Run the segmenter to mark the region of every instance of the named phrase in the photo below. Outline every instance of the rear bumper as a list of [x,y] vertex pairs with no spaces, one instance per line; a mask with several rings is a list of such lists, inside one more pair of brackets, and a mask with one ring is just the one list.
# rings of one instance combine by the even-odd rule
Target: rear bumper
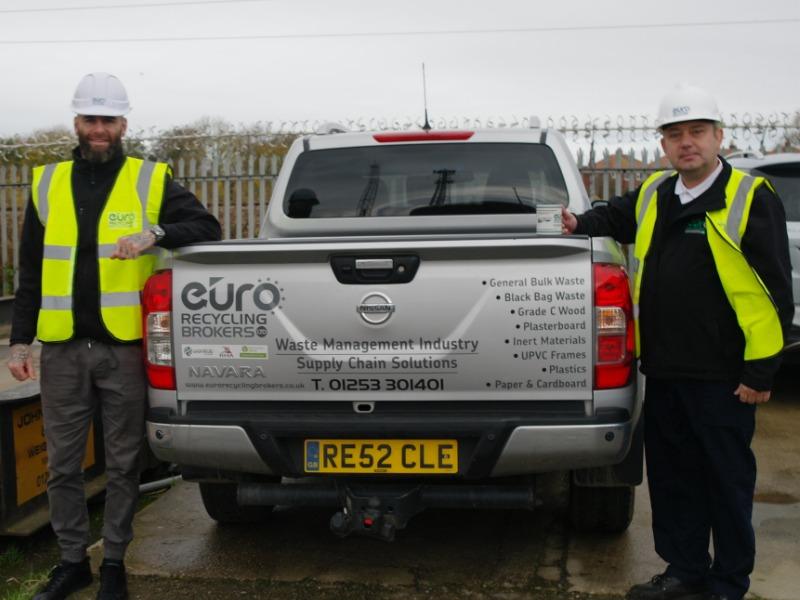
[[150,445],[157,458],[183,466],[226,474],[253,474],[297,477],[309,475],[303,471],[303,441],[308,438],[390,439],[395,438],[456,438],[459,442],[459,477],[470,479],[524,475],[560,470],[608,466],[620,463],[628,453],[634,429],[629,412],[621,409],[606,410],[589,417],[577,414],[532,416],[520,411],[507,414],[470,414],[456,416],[410,415],[369,419],[318,414],[299,420],[290,415],[283,420],[252,414],[232,418],[232,413],[207,412],[179,417],[163,409],[152,409],[148,415],[147,432]]
[[624,459],[630,447],[633,428],[630,421],[593,425],[549,426],[521,426],[513,430],[500,456],[491,473],[492,477],[506,476],[571,469],[598,467],[618,464]]

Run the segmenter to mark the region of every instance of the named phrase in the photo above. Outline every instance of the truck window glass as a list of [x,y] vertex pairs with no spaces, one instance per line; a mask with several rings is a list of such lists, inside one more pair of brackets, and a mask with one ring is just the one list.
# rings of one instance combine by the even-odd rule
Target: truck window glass
[[568,198],[565,182],[556,158],[548,146],[540,144],[480,143],[450,143],[436,144],[426,143],[307,151],[298,157],[284,197],[284,212],[291,218],[337,218],[371,216],[417,216],[441,214],[535,213],[537,204],[567,204]]
[[775,188],[784,205],[787,221],[800,221],[800,163],[787,163],[789,164],[774,165],[754,170],[753,174],[767,177]]

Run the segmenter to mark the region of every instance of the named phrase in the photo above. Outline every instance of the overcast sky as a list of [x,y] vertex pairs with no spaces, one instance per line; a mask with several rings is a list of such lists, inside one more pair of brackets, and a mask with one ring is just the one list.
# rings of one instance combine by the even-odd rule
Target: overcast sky
[[703,86],[716,96],[723,112],[793,112],[800,109],[800,1],[688,0],[557,1],[471,0],[197,0],[0,0],[0,135],[25,134],[37,129],[72,123],[69,102],[79,78],[89,71],[108,71],[118,76],[127,88],[133,108],[128,121],[135,131],[189,123],[207,115],[238,123],[385,118],[414,119],[422,114],[421,62],[426,62],[428,104],[432,118],[557,116],[654,115],[661,94],[681,80]]

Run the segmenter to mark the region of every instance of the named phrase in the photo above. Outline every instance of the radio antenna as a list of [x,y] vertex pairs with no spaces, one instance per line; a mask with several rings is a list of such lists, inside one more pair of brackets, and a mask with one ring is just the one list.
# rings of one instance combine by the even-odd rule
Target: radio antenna
[[423,61],[422,66],[422,78],[423,88],[424,110],[424,114],[425,120],[424,124],[422,128],[426,132],[431,130],[432,128],[429,122],[428,113],[427,101],[426,78],[425,64]]

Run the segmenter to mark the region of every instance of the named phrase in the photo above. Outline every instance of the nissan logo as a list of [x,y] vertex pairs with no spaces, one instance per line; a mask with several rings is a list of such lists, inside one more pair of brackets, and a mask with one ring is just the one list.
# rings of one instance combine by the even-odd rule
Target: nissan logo
[[395,306],[392,302],[389,297],[382,293],[373,292],[366,295],[357,306],[356,309],[364,321],[372,325],[379,325],[388,321],[391,316],[395,311]]

